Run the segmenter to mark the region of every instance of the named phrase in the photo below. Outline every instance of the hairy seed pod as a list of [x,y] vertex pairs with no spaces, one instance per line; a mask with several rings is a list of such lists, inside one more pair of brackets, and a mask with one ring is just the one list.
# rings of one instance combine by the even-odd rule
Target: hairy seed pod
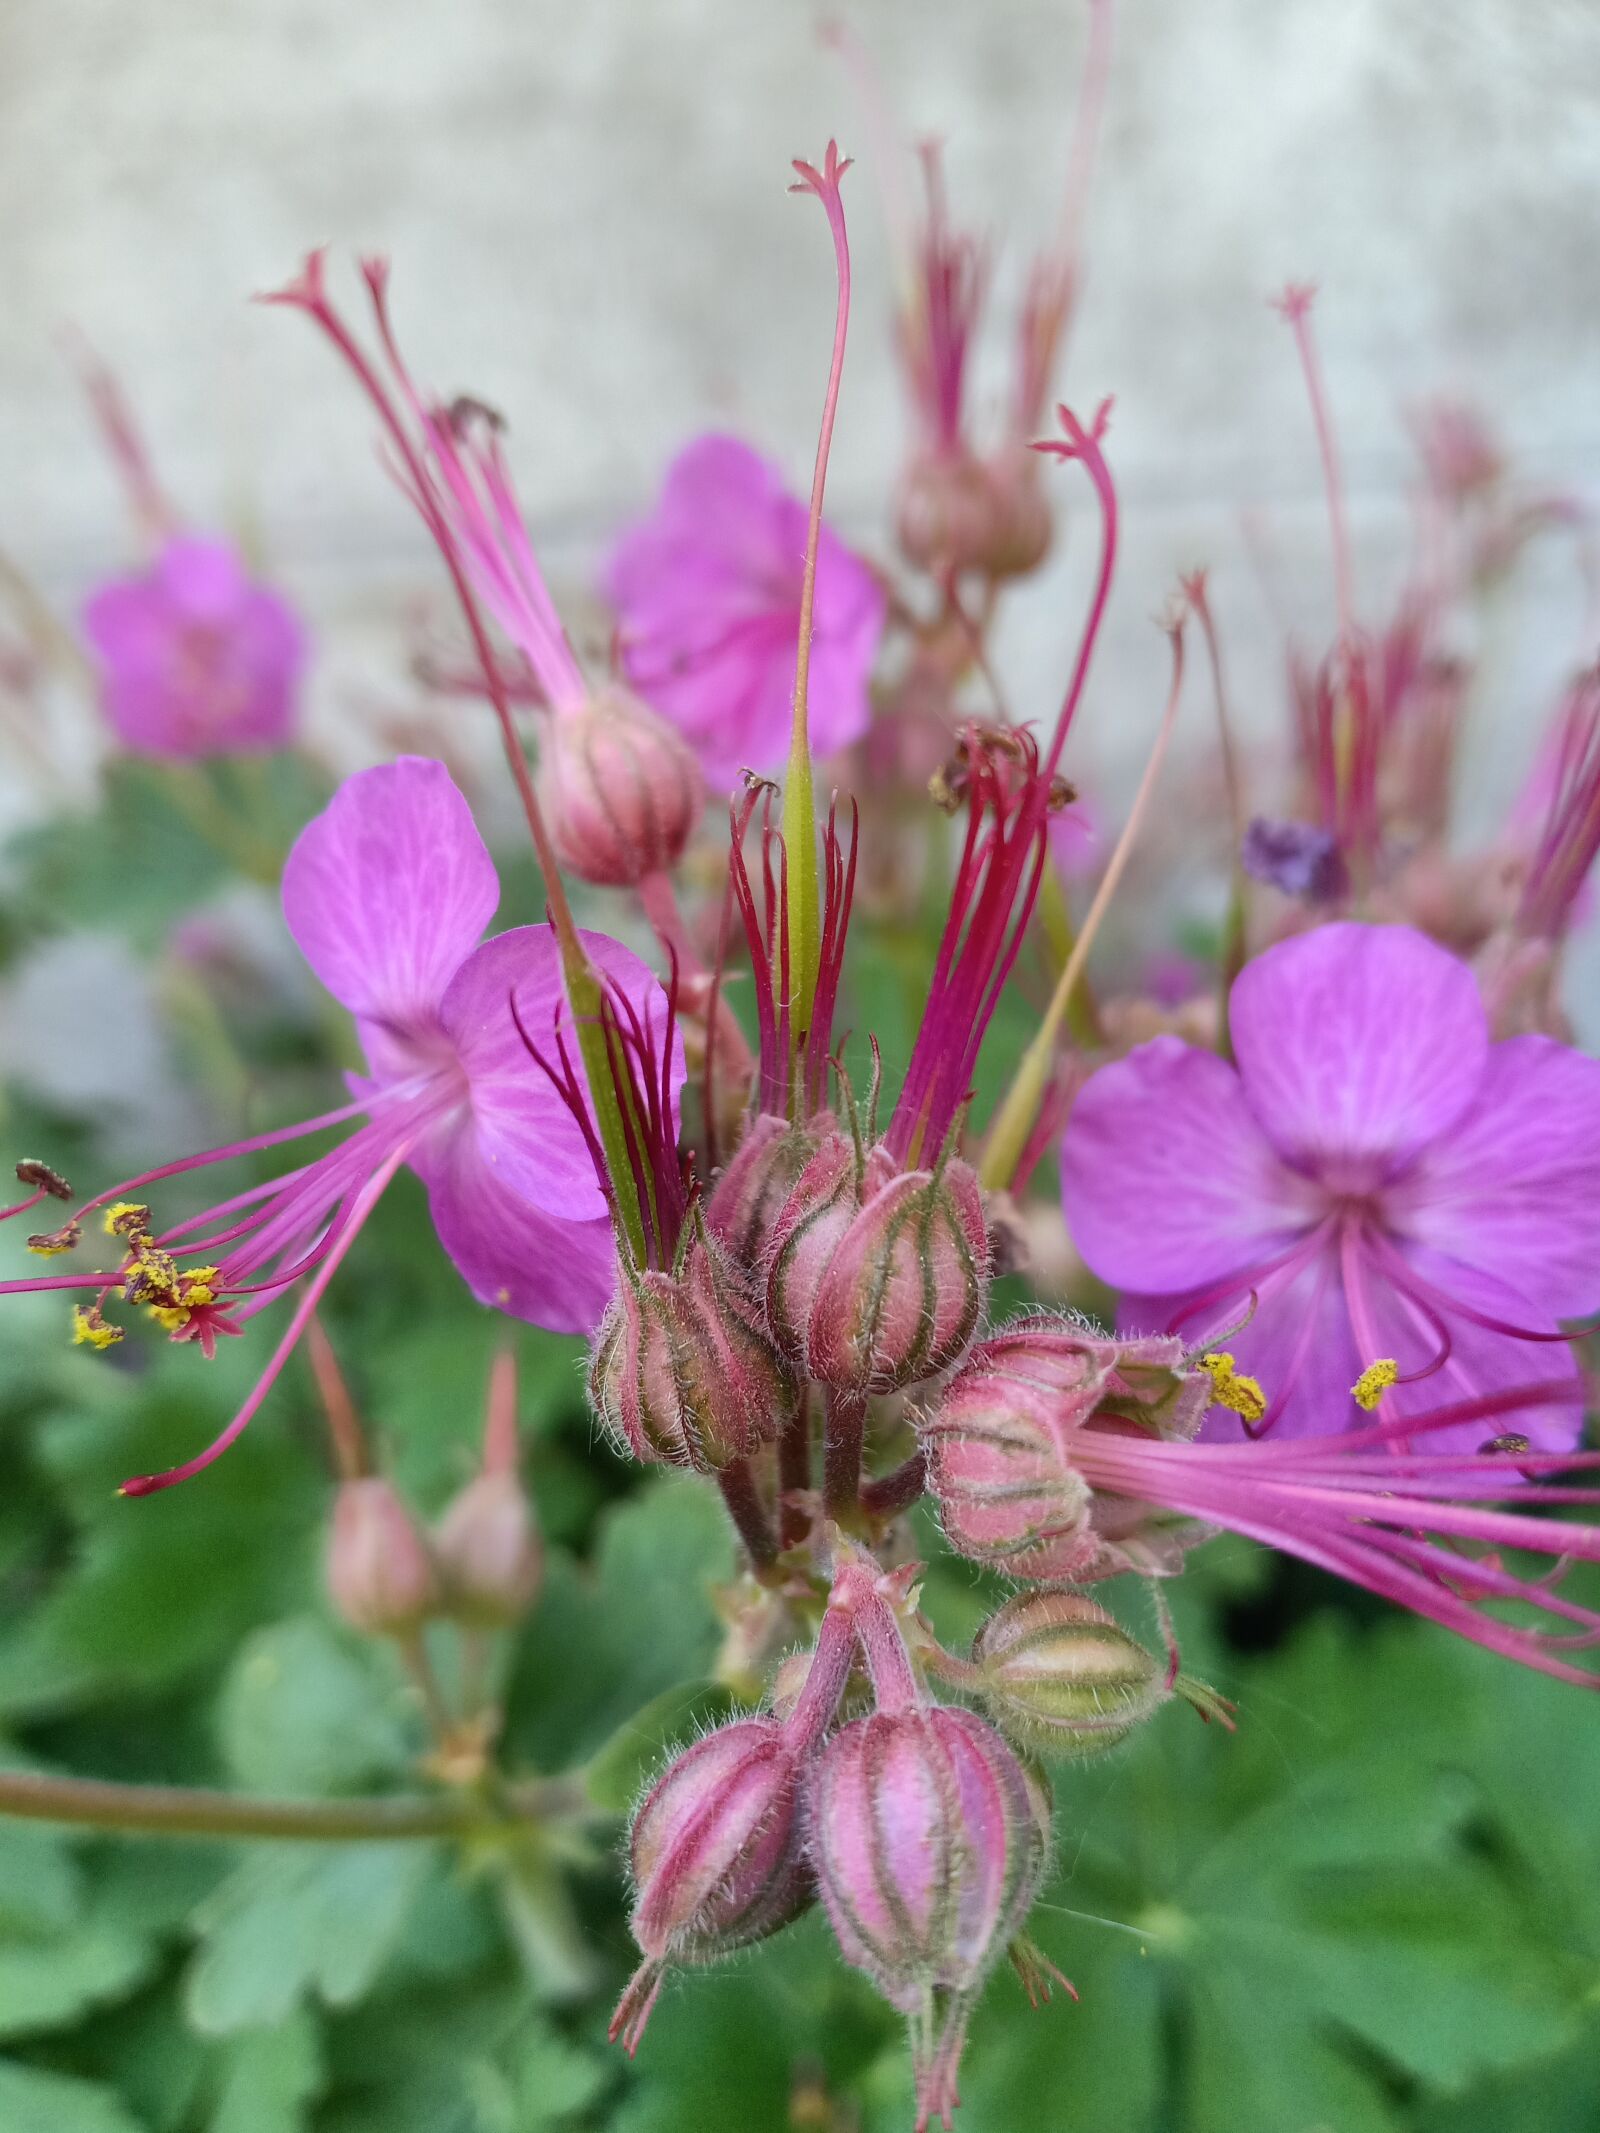
[[714,1236],[697,1226],[674,1273],[621,1267],[617,1289],[595,1338],[589,1376],[590,1404],[618,1447],[641,1461],[689,1467],[701,1472],[719,1469],[777,1436],[798,1395],[792,1376],[768,1337],[758,1300]]
[[635,1896],[631,1925],[644,1960],[626,1989],[613,2018],[611,2033],[634,2052],[649,2018],[666,1964],[702,1964],[769,1936],[791,1920],[811,1899],[812,1883],[804,1852],[800,1811],[803,1751],[777,1719],[755,1718],[733,1722],[703,1737],[675,1758],[644,1796],[634,1817],[629,1845]]
[[983,1672],[981,1696],[994,1722],[1029,1748],[1075,1759],[1089,1759],[1118,1745],[1159,1708],[1170,1695],[1163,1666],[1102,1607],[1082,1592],[1047,1585],[1016,1594],[982,1624],[973,1645],[973,1659]]

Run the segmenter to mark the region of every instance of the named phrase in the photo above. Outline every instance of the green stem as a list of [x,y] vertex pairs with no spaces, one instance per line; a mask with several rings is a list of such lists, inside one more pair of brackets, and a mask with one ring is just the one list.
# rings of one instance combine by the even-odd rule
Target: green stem
[[582,1803],[582,1793],[565,1780],[536,1781],[506,1788],[503,1816],[487,1812],[481,1800],[465,1794],[401,1795],[330,1800],[273,1799],[198,1788],[138,1785],[92,1779],[0,1771],[0,1815],[132,1835],[277,1839],[338,1842],[459,1836],[490,1831],[507,1819],[530,1823],[561,1813],[573,1813]]

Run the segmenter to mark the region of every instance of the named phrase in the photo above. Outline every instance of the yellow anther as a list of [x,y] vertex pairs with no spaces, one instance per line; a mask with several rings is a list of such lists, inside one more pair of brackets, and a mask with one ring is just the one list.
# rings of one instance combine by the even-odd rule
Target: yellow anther
[[72,1317],[74,1344],[87,1344],[99,1352],[124,1339],[124,1328],[104,1320],[98,1306],[74,1306]]
[[214,1304],[217,1299],[215,1286],[221,1270],[217,1265],[193,1268],[183,1277],[179,1291],[181,1302],[192,1307]]
[[1397,1383],[1399,1374],[1396,1360],[1391,1358],[1376,1359],[1363,1369],[1350,1392],[1359,1406],[1369,1412],[1378,1409],[1383,1392]]
[[149,1207],[145,1204],[120,1202],[107,1207],[103,1219],[105,1233],[110,1236],[139,1240],[148,1235],[150,1220]]
[[192,1314],[188,1308],[180,1305],[149,1305],[149,1314],[156,1323],[169,1332],[175,1332],[187,1325]]
[[81,1225],[75,1220],[70,1220],[56,1231],[29,1235],[26,1241],[28,1250],[36,1256],[47,1257],[58,1255],[72,1250],[81,1239]]
[[1227,1352],[1214,1352],[1200,1356],[1200,1367],[1211,1377],[1214,1403],[1240,1415],[1248,1423],[1258,1423],[1266,1417],[1268,1402],[1260,1384],[1255,1378],[1237,1373],[1234,1357]]

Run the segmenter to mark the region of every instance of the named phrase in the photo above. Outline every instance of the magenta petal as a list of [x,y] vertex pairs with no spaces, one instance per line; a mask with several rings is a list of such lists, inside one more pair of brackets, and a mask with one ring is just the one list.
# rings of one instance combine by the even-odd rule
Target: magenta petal
[[185,534],[168,541],[152,570],[105,584],[86,603],[82,627],[100,668],[103,708],[121,742],[135,752],[171,759],[194,759],[280,748],[293,732],[297,683],[307,650],[303,630],[292,609],[277,594],[251,581],[237,552],[224,542]]
[[[602,573],[605,593],[616,612],[624,667],[631,685],[688,738],[712,781],[730,781],[742,767],[776,769],[787,750],[808,514],[805,503],[789,491],[779,470],[737,438],[709,434],[690,443],[669,468],[655,509],[619,539]],[[884,593],[872,571],[824,526],[819,543],[813,622],[810,718],[813,746],[826,755],[859,736],[869,717],[868,685],[885,617]]]
[[1115,1287],[1156,1294],[1191,1290],[1279,1251],[1315,1217],[1308,1186],[1282,1165],[1247,1106],[1239,1076],[1219,1058],[1164,1035],[1098,1071],[1085,1083],[1071,1114],[1062,1147],[1062,1196],[1071,1238],[1094,1274]]
[[[1349,1323],[1335,1255],[1324,1250],[1308,1264],[1290,1270],[1287,1281],[1267,1280],[1249,1324],[1224,1336],[1219,1330],[1248,1307],[1248,1298],[1214,1298],[1199,1290],[1189,1297],[1125,1296],[1116,1321],[1122,1333],[1163,1332],[1174,1325],[1183,1339],[1196,1345],[1216,1332],[1219,1347],[1233,1356],[1239,1373],[1257,1378],[1268,1403],[1267,1440],[1335,1435],[1368,1418],[1355,1409],[1350,1392],[1361,1363]],[[1247,1434],[1238,1415],[1215,1406],[1207,1414],[1201,1433],[1206,1441],[1238,1442]]]
[[[554,1064],[558,1021],[566,1031],[569,1054],[578,1066],[576,1037],[566,1005],[558,944],[549,925],[518,928],[484,943],[467,958],[447,989],[440,1018],[467,1079],[478,1147],[483,1160],[513,1194],[548,1213],[569,1220],[589,1219],[603,1212],[602,1196],[581,1130],[548,1077],[527,1051],[521,1031]],[[668,999],[657,978],[639,958],[607,936],[587,931],[580,935],[593,964],[619,987],[658,1036],[664,1034]],[[673,1099],[686,1077],[682,1045],[674,1044]]]
[[1248,964],[1235,983],[1229,1001],[1229,1028],[1250,1107],[1273,1144],[1291,1161],[1317,1167],[1330,1183],[1361,1191],[1382,1182],[1400,1163],[1450,1127],[1470,1105],[1489,1051],[1486,1019],[1471,971],[1445,950],[1410,928],[1333,922],[1274,946]]
[[1600,1307],[1600,1063],[1546,1037],[1531,1034],[1493,1045],[1475,1102],[1446,1139],[1427,1149],[1387,1197],[1386,1205],[1396,1230],[1514,1285],[1556,1319],[1582,1316]]
[[467,804],[442,763],[407,756],[345,779],[325,810],[305,827],[284,863],[282,899],[286,922],[307,961],[328,991],[356,1016],[406,1038],[436,1031],[444,990],[482,934],[499,901],[498,877]]
[[615,1285],[615,1246],[608,1218],[567,1221],[534,1207],[510,1192],[484,1160],[469,1129],[453,1133],[416,1165],[428,1187],[430,1210],[438,1237],[474,1296],[481,1302],[554,1332],[591,1334],[597,1326]]
[[[1436,1370],[1384,1393],[1378,1412],[1370,1418],[1351,1405],[1344,1427],[1393,1420],[1461,1400],[1539,1383],[1563,1381],[1571,1387],[1572,1399],[1510,1413],[1490,1424],[1478,1423],[1429,1434],[1419,1450],[1475,1450],[1499,1431],[1519,1432],[1541,1450],[1573,1447],[1583,1432],[1583,1381],[1570,1348],[1565,1343],[1527,1340],[1473,1322],[1448,1306],[1452,1299],[1483,1317],[1532,1332],[1555,1332],[1554,1317],[1499,1278],[1420,1246],[1404,1251],[1405,1266],[1426,1285],[1450,1335],[1450,1351]],[[1351,1314],[1361,1364],[1392,1357],[1403,1375],[1428,1366],[1441,1350],[1437,1330],[1426,1311],[1404,1293],[1400,1283],[1364,1266],[1356,1278]]]

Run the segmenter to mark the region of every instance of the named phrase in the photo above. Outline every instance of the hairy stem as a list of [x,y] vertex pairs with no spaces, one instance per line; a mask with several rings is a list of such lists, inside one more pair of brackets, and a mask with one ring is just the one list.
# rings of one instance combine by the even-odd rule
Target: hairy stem
[[920,1449],[883,1477],[866,1482],[860,1493],[862,1506],[874,1518],[886,1520],[906,1510],[923,1495],[926,1484],[925,1456]]
[[748,1554],[754,1574],[763,1582],[771,1582],[777,1550],[777,1543],[749,1461],[739,1458],[718,1471],[716,1478],[731,1519]]
[[867,1408],[866,1395],[830,1389],[827,1398],[824,1456],[824,1504],[829,1517],[848,1523],[858,1504]]
[[803,1505],[787,1500],[810,1491],[812,1480],[811,1438],[811,1403],[809,1387],[802,1387],[795,1409],[778,1440],[779,1542],[781,1549],[796,1546],[805,1538],[809,1520]]

